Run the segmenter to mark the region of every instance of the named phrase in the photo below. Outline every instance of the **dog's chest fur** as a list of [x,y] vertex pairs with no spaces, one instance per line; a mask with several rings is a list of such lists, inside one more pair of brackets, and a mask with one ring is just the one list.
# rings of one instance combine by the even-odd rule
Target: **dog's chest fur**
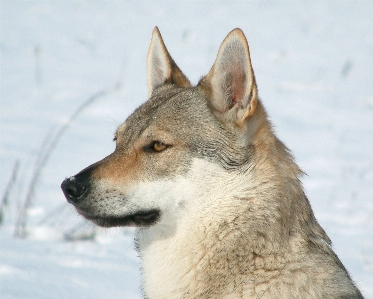
[[301,261],[300,255],[293,251],[291,258],[281,254],[270,254],[266,256],[260,256],[251,251],[252,242],[247,239],[247,233],[240,231],[240,218],[236,223],[213,225],[200,219],[191,228],[189,225],[181,226],[172,238],[163,238],[154,231],[139,234],[140,247],[143,267],[144,290],[148,299],[175,298],[193,298],[197,299],[210,298],[288,298],[295,297],[298,287],[302,286],[310,292],[309,297],[302,296],[302,298],[317,298],[317,294],[311,292],[313,282],[309,280],[309,268],[305,267],[306,261]]
[[[180,298],[191,298],[195,299],[218,298],[232,299],[245,298],[285,298],[332,298],[334,283],[330,277],[337,277],[342,281],[347,281],[347,277],[340,271],[331,270],[335,273],[325,273],[321,263],[332,265],[332,261],[328,257],[308,256],[299,248],[298,240],[293,240],[286,253],[276,253],[265,256],[259,256],[251,251],[252,242],[246,240],[239,230],[235,230],[230,227],[226,230],[222,229],[225,225],[201,228],[199,222],[192,228],[185,227],[180,229],[173,238],[153,240],[158,236],[145,233],[140,238],[151,238],[152,241],[141,249],[141,254],[143,266],[144,291],[147,299]],[[345,286],[339,285],[339,291],[343,292]],[[320,268],[315,267],[319,261]],[[328,285],[332,288],[328,291]],[[345,291],[349,292],[347,286]]]

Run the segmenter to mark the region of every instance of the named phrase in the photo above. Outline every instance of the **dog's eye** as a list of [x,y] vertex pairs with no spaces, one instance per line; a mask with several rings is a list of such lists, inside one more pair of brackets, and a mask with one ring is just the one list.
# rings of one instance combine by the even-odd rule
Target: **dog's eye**
[[153,144],[153,148],[156,152],[160,152],[166,149],[167,147],[167,145],[163,143],[159,142],[154,142]]
[[150,144],[150,145],[145,147],[144,150],[148,152],[161,152],[168,148],[170,146],[166,144],[158,141],[155,141]]

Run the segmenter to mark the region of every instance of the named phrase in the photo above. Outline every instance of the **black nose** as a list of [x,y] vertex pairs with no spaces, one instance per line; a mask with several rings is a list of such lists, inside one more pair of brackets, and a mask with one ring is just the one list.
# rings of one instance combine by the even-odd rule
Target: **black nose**
[[68,202],[72,204],[76,204],[82,199],[83,195],[87,189],[87,184],[84,180],[78,179],[74,177],[69,177],[62,182],[61,187],[62,190]]

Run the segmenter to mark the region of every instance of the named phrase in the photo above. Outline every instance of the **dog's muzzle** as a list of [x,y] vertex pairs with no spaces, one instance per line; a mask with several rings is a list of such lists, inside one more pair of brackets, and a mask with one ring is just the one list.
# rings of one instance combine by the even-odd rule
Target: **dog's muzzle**
[[88,185],[85,180],[80,179],[75,177],[75,175],[64,180],[61,185],[61,188],[68,202],[74,205],[78,204],[82,199],[84,195],[88,188]]

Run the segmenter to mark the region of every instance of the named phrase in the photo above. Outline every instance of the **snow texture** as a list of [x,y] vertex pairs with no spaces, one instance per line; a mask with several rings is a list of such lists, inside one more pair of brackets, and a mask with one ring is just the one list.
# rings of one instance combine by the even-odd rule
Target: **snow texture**
[[[228,32],[237,27],[242,28],[248,39],[260,96],[270,115],[279,136],[293,152],[299,165],[308,174],[302,180],[317,218],[333,241],[335,250],[366,297],[373,298],[373,20],[373,1],[103,1],[0,1],[1,104],[0,115],[0,196],[5,193],[16,160],[20,160],[20,168],[6,204],[0,199],[3,216],[0,232],[0,297],[4,299],[23,298],[53,299],[58,298],[141,298],[140,262],[132,244],[133,229],[98,229],[83,220],[65,200],[59,186],[63,180],[110,153],[115,146],[111,141],[116,128],[135,108],[147,99],[146,56],[153,27],[157,25],[171,54],[180,67],[194,83],[212,67],[220,44]],[[26,214],[26,238],[13,237],[19,212],[25,201],[35,166],[40,158],[40,150],[49,145],[42,141],[65,124],[65,129],[36,181],[33,196]],[[95,99],[73,118],[69,118],[79,106],[90,98]],[[75,237],[91,240],[69,241]]]

